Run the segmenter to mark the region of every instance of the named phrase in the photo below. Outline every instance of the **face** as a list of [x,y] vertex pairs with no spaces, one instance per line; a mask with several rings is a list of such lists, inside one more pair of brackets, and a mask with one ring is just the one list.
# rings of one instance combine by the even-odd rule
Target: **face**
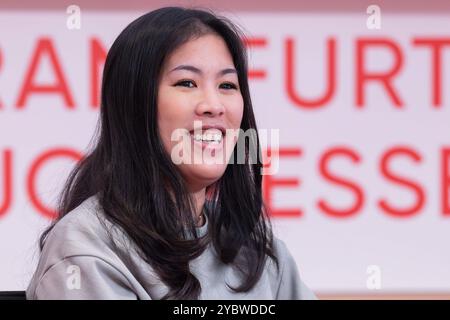
[[162,69],[158,92],[158,125],[161,138],[166,151],[177,166],[188,185],[192,191],[198,191],[217,181],[224,173],[237,139],[236,133],[240,127],[244,109],[242,96],[239,86],[238,78],[232,58],[224,40],[220,36],[209,34],[190,40],[178,48],[168,56]]

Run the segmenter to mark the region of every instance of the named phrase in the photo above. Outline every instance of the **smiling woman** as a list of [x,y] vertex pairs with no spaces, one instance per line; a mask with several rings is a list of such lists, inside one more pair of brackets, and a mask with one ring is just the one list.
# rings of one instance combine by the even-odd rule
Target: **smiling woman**
[[[221,152],[226,151],[225,159],[229,159],[235,143],[232,136],[223,135],[227,130],[232,129],[236,130],[240,128],[244,107],[244,101],[238,85],[238,77],[231,55],[223,38],[203,27],[205,35],[193,39],[182,45],[169,56],[163,69],[158,94],[158,124],[164,146],[168,151],[172,150],[177,142],[172,139],[172,133],[179,128],[185,128],[189,131],[192,143],[184,149],[188,152],[207,154],[203,149],[210,149],[214,152]],[[184,155],[193,161],[182,163],[178,167],[189,188],[191,193],[196,194],[198,215],[201,211],[205,196],[205,188],[215,182],[224,174],[227,165],[226,161],[214,165],[204,157],[200,157],[203,161],[198,163],[194,162],[195,155]],[[200,125],[194,127],[195,120]]]
[[[99,136],[95,149],[81,160],[70,176],[61,196],[57,219],[41,236],[41,257],[36,271],[27,290],[27,299],[38,299],[305,299],[316,298],[300,279],[295,261],[282,241],[272,236],[271,225],[262,199],[261,184],[261,161],[238,163],[229,161],[237,155],[236,138],[228,130],[257,130],[248,85],[246,55],[240,31],[228,20],[207,11],[170,7],[155,10],[135,20],[118,36],[107,56],[103,77]],[[176,164],[170,156],[178,141],[172,137],[176,130],[182,130],[185,142],[181,151],[194,155],[207,150],[222,153],[226,162],[220,163],[200,162]],[[259,153],[259,136],[252,135],[243,151],[247,161],[250,148],[256,146]]]

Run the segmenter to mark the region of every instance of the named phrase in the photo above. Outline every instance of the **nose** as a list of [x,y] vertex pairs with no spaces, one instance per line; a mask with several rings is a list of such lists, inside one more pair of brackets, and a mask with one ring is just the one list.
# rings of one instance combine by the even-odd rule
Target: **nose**
[[212,88],[208,88],[203,90],[200,100],[197,105],[195,111],[198,116],[208,116],[212,117],[219,116],[224,114],[225,108],[222,101],[220,97],[220,93],[216,89]]

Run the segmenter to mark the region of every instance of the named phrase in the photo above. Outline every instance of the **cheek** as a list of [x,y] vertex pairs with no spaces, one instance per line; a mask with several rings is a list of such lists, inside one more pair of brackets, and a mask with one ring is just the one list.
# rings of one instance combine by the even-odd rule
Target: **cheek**
[[237,97],[235,101],[233,102],[232,107],[229,111],[229,117],[233,127],[235,128],[239,128],[242,120],[244,109],[244,104],[243,99],[240,95],[240,97]]
[[169,142],[173,131],[179,128],[183,128],[184,123],[185,125],[188,110],[187,105],[186,99],[169,90],[161,90],[158,99],[158,124],[159,130],[161,135],[164,140]]
[[176,126],[176,122],[174,118],[176,115],[174,111],[174,104],[172,99],[167,99],[167,95],[162,92],[158,98],[157,107],[158,112],[157,113],[157,121],[159,134],[165,147],[166,151],[170,153],[172,143],[171,139],[171,135]]

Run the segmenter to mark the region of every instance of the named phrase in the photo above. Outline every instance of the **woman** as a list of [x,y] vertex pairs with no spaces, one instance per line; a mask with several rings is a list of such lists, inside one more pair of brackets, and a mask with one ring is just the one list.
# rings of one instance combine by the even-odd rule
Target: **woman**
[[[244,163],[235,160],[240,157],[235,146],[242,141],[242,134],[234,135],[235,130],[257,130],[248,85],[246,54],[239,30],[230,22],[207,11],[169,7],[153,11],[139,18],[126,27],[113,44],[107,56],[103,75],[99,138],[95,148],[79,163],[71,174],[60,199],[58,220],[41,236],[41,255],[37,269],[27,290],[27,299],[307,299],[316,297],[300,280],[295,262],[282,241],[273,238],[269,219],[263,205],[261,189],[261,161],[249,162],[250,147],[259,147],[258,135],[250,136],[244,150]],[[218,156],[226,161],[208,161]],[[191,161],[200,155],[202,161]]]

